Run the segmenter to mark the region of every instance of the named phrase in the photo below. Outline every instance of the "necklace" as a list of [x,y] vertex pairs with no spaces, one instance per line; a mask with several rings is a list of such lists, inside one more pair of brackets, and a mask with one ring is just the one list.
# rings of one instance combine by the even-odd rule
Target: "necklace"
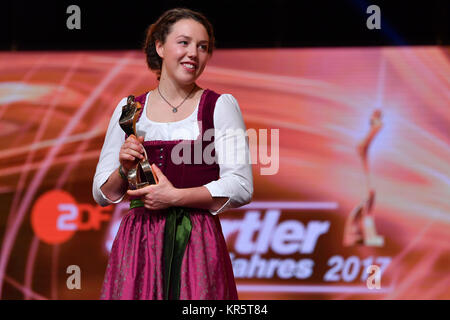
[[158,91],[160,95],[172,108],[172,112],[175,113],[177,112],[179,107],[183,104],[188,97],[189,97],[196,87],[196,85],[194,85],[193,89],[191,91],[179,105],[175,107],[170,102],[165,99],[161,93],[159,86],[158,84]]

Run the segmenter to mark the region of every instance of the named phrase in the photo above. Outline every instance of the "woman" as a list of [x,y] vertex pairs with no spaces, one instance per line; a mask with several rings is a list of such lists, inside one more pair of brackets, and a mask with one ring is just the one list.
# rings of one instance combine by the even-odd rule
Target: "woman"
[[[214,43],[213,27],[202,14],[186,9],[177,8],[165,12],[148,30],[144,48],[149,68],[156,73],[159,82],[158,87],[136,98],[143,106],[142,114],[136,124],[137,138],[132,135],[126,138],[118,123],[122,106],[126,104],[126,97],[121,100],[114,112],[109,125],[94,179],[93,194],[96,201],[103,206],[120,202],[126,193],[131,197],[131,209],[123,218],[111,250],[100,299],[238,299],[231,263],[217,214],[229,208],[238,207],[250,202],[253,194],[253,181],[247,141],[244,136],[245,143],[236,143],[231,153],[245,155],[246,162],[221,161],[229,156],[229,148],[225,147],[229,142],[242,137],[245,127],[237,100],[230,94],[218,94],[212,90],[199,88],[195,82],[201,74],[212,54]],[[158,180],[157,184],[134,190],[128,190],[127,173],[143,158],[144,148]],[[200,150],[201,156],[210,153],[220,163],[198,159],[193,150]],[[203,135],[212,130],[214,135],[204,140]],[[185,161],[179,162],[180,154]]]

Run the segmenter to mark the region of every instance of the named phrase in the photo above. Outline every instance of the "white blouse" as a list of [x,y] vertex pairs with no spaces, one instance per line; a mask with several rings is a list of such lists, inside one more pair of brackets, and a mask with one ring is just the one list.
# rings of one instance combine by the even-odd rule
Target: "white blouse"
[[[222,94],[217,100],[214,112],[214,146],[220,170],[220,178],[204,185],[213,197],[229,197],[226,202],[218,211],[209,210],[213,214],[217,214],[229,208],[234,208],[250,203],[253,193],[253,181],[248,141],[245,137],[245,126],[237,100],[230,94]],[[119,157],[120,148],[125,140],[125,135],[118,122],[122,111],[122,106],[126,104],[128,98],[124,97],[116,107],[109,123],[93,182],[93,196],[98,205],[105,206],[122,201],[125,194],[118,200],[112,201],[105,196],[100,188],[108,179],[112,172],[120,166]],[[171,122],[156,122],[147,118],[147,102],[149,94],[147,95],[142,114],[136,125],[136,131],[139,136],[145,136],[145,141],[156,140],[176,140],[180,139],[195,140],[199,134],[199,125],[197,121],[198,105],[190,116],[179,121]]]

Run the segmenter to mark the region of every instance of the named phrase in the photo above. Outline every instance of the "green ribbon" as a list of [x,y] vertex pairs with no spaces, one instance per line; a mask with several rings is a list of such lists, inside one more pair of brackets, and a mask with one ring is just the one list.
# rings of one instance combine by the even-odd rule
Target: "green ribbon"
[[[190,237],[192,226],[189,213],[186,208],[180,207],[169,207],[166,218],[164,234],[164,247],[163,251],[164,265],[164,299],[178,300],[180,295],[181,271],[182,260]],[[133,199],[130,203],[130,209],[138,207],[144,206],[143,200],[138,199]]]
[[179,207],[171,207],[167,216],[165,225],[164,238],[164,291],[165,299],[178,300],[180,295],[181,271],[182,260],[187,246],[192,228],[192,226],[189,214],[185,208]]
[[130,202],[130,209],[132,209],[138,207],[142,207],[144,206],[144,202],[140,199],[132,199]]

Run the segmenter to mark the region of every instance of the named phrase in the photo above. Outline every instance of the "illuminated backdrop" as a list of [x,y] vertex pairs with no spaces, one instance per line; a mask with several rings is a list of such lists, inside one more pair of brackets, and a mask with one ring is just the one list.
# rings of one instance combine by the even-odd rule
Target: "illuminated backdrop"
[[[268,129],[268,151],[274,142],[270,134],[279,131],[279,168],[275,175],[262,175],[261,170],[271,165],[258,157],[253,167],[255,193],[253,202],[244,208],[229,211],[220,215],[224,233],[229,247],[240,299],[450,299],[450,196],[449,179],[450,69],[448,48],[437,47],[217,50],[197,84],[220,93],[230,93],[237,97],[248,129]],[[2,299],[98,299],[110,246],[128,203],[101,208],[93,200],[91,190],[93,176],[110,117],[119,100],[130,94],[138,95],[156,86],[156,78],[146,68],[143,54],[136,51],[96,52],[40,52],[0,53],[0,197],[2,212],[0,219],[0,286]],[[343,245],[345,227],[358,205],[367,206],[368,185],[375,193],[371,213],[376,231],[383,240],[382,245]],[[368,170],[364,171],[358,147],[371,130],[370,120],[375,109],[382,113],[382,127],[372,141],[367,153]],[[78,265],[81,271],[81,290],[69,290],[66,284],[69,265]],[[379,266],[382,272],[380,288],[369,289],[366,269],[371,265]],[[250,146],[255,156],[262,145],[259,140]]]

